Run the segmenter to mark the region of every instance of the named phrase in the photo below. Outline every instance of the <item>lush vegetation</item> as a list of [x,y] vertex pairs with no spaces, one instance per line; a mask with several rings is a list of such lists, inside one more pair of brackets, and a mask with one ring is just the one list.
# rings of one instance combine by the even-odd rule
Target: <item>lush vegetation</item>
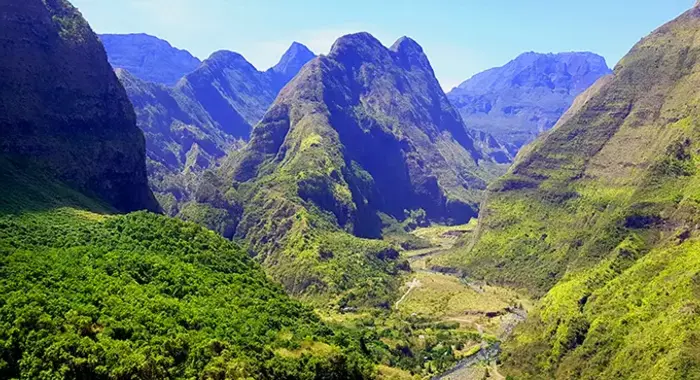
[[154,378],[290,378],[363,378],[372,376],[373,369],[354,341],[327,328],[311,310],[289,299],[278,286],[269,282],[260,268],[236,245],[199,226],[147,213],[137,213],[124,216],[104,216],[74,209],[65,208],[50,211],[0,217],[0,378],[80,378],[103,379]]
[[700,9],[695,8],[641,41],[617,66],[614,76],[598,83],[579,99],[559,125],[524,151],[508,174],[493,185],[482,213],[475,244],[466,244],[442,260],[461,267],[469,275],[519,287],[545,297],[513,342],[505,347],[505,372],[520,378],[583,378],[685,379],[698,378],[700,322],[697,301],[697,229],[700,213],[698,164],[700,147],[697,106],[698,88]]

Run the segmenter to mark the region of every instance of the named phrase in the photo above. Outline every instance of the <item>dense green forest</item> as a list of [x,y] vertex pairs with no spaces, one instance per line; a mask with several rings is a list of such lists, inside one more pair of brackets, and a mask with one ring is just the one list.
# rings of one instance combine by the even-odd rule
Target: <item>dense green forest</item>
[[372,366],[352,340],[327,328],[311,310],[288,298],[280,287],[269,282],[260,268],[236,245],[199,226],[143,212],[120,216],[107,216],[62,207],[51,211],[2,216],[0,222],[0,378],[89,378],[93,379],[168,378],[328,378],[364,378],[372,375]]

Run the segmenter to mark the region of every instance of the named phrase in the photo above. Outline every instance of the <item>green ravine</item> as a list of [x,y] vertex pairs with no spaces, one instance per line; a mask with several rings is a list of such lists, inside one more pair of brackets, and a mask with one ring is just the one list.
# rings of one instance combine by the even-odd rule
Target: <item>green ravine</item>
[[700,9],[694,8],[639,42],[617,66],[612,76],[603,79],[581,96],[557,126],[521,152],[507,175],[491,185],[482,211],[474,245],[466,243],[434,264],[460,268],[473,277],[528,290],[532,295],[543,296],[535,313],[504,349],[504,373],[518,379],[540,378],[575,379],[700,379],[700,329],[698,225],[700,218],[700,176],[698,172],[700,145]]

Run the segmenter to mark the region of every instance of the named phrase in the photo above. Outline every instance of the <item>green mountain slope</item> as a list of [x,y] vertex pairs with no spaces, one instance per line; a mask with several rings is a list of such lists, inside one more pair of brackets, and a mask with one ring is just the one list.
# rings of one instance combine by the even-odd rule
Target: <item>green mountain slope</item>
[[0,217],[0,326],[0,378],[41,378],[45,377],[107,379],[120,378],[254,378],[258,379],[345,378],[365,378],[371,376],[372,368],[356,356],[349,357],[346,352],[355,350],[342,342],[310,310],[291,300],[236,245],[201,227],[157,215],[142,213],[108,217],[72,209],[60,209],[49,212]]
[[215,120],[201,102],[185,94],[179,87],[172,88],[138,79],[125,70],[117,69],[117,74],[127,92],[136,112],[139,127],[143,130],[146,140],[146,151],[151,167],[149,173],[153,182],[154,174],[161,172],[168,173],[176,173],[186,170],[197,171],[208,167],[225,155],[227,151],[248,135],[250,126],[242,117],[231,110],[231,116]]
[[700,379],[700,304],[698,300],[700,261],[698,246],[700,137],[698,100],[700,96],[700,8],[694,8],[639,42],[615,68],[614,75],[603,79],[579,98],[555,129],[524,149],[507,175],[492,186],[481,214],[478,236],[474,245],[456,253],[451,260],[471,275],[524,288],[543,296],[538,312],[532,316],[515,341],[506,347],[506,372],[521,378],[597,379],[602,378],[654,379]]
[[380,294],[356,295],[372,302],[384,301],[384,295],[396,286],[391,276],[405,264],[396,263],[397,253],[383,241],[356,238],[381,238],[384,219],[405,219],[407,212],[422,209],[432,221],[463,222],[476,215],[477,206],[487,182],[501,168],[476,146],[473,136],[466,131],[458,114],[447,101],[420,46],[408,38],[400,39],[390,50],[366,32],[343,37],[335,43],[329,55],[312,60],[281,93],[261,122],[253,130],[250,144],[243,150],[232,155],[222,167],[223,183],[233,183],[233,189],[220,188],[218,193],[243,199],[244,211],[235,235],[245,239],[274,276],[294,293],[330,292],[343,294],[351,289],[381,289]]
[[117,210],[124,211],[159,208],[148,186],[144,161],[144,139],[136,124],[133,110],[124,91],[107,62],[104,50],[97,37],[75,9],[62,0],[4,2],[0,4],[3,22],[0,32],[1,45],[0,76],[0,155],[19,170],[45,170],[78,190],[99,198]]

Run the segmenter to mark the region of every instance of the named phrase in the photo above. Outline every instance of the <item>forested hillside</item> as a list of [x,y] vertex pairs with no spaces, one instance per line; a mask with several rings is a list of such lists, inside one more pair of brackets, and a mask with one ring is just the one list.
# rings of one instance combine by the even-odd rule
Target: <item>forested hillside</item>
[[613,75],[602,79],[582,96],[553,130],[525,149],[507,175],[492,186],[481,214],[477,241],[454,255],[450,262],[473,276],[526,289],[535,294],[544,295],[539,308],[505,350],[506,371],[518,378],[581,378],[688,379],[700,377],[698,278],[698,165],[699,161],[698,92],[700,8],[694,8],[640,41],[616,67]]

